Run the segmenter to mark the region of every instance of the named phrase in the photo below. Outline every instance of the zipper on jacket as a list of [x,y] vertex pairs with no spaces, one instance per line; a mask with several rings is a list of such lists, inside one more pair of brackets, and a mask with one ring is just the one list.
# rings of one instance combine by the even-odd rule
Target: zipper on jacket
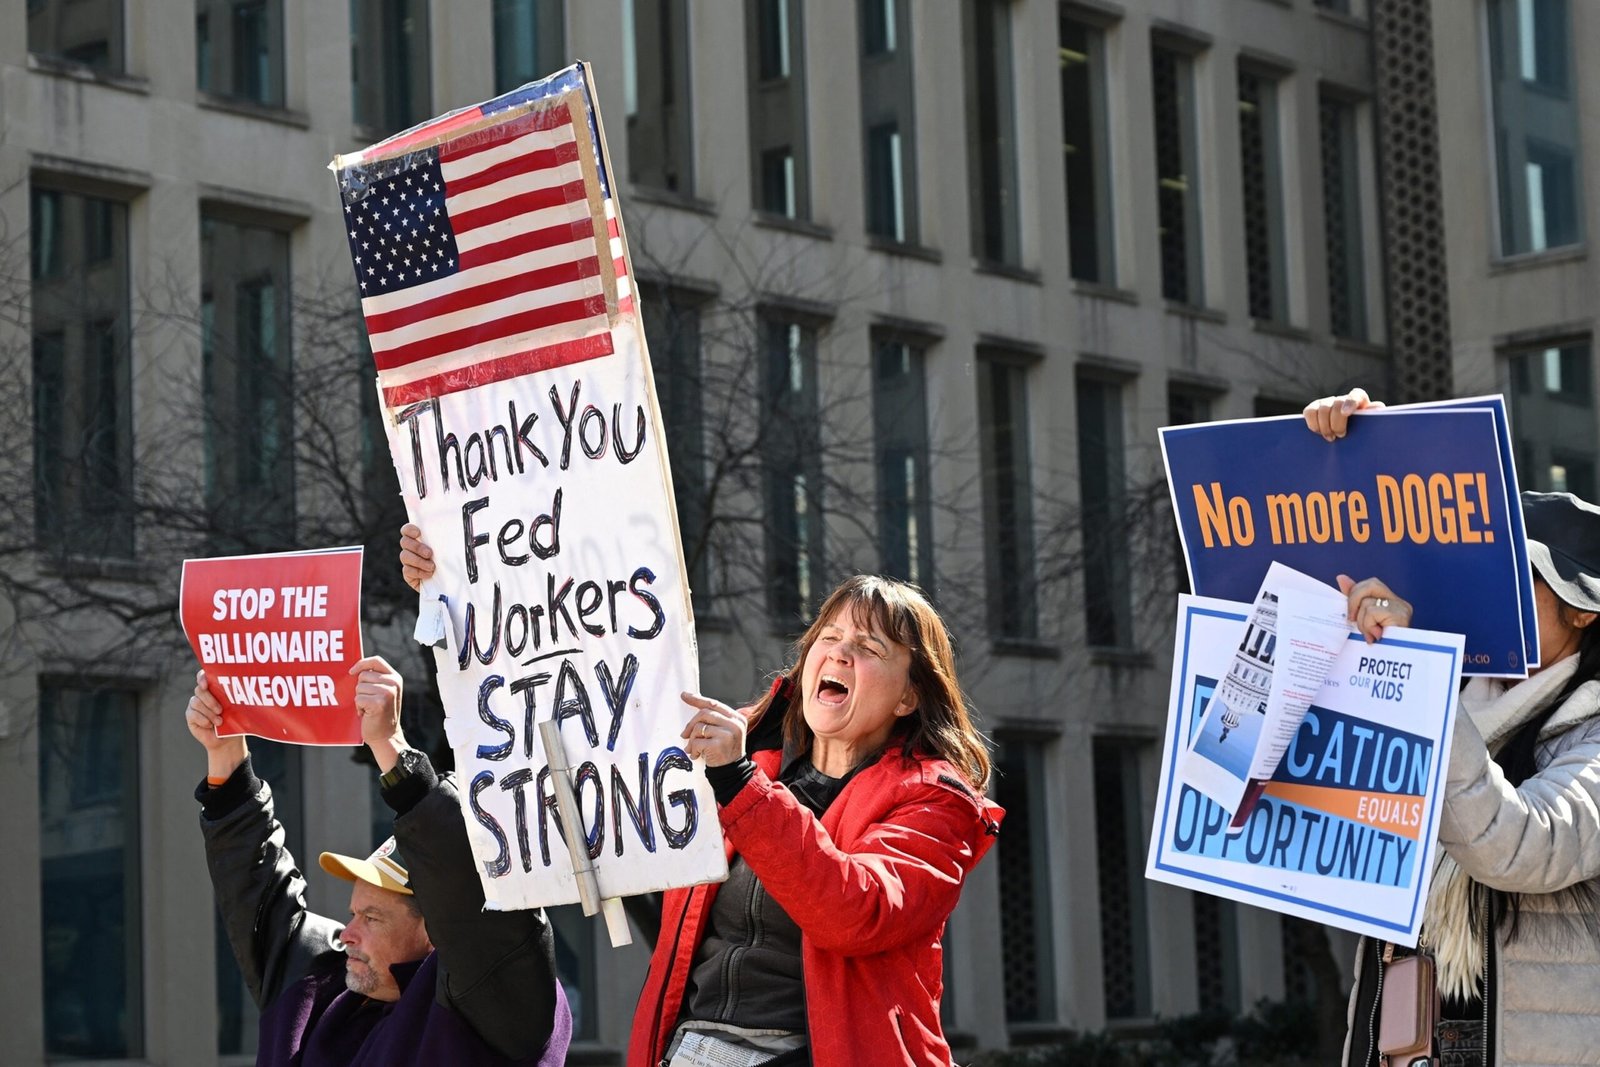
[[[1376,1037],[1384,977],[1384,967],[1383,954],[1379,951],[1375,956],[1376,977],[1374,1001],[1369,1019],[1369,1042],[1365,1065],[1381,1064],[1382,1058],[1378,1052]],[[1365,947],[1370,950],[1377,943],[1365,938]]]
[[1483,1067],[1490,1067],[1491,1059],[1489,1046],[1490,1038],[1490,1007],[1491,963],[1490,956],[1492,933],[1490,922],[1491,911],[1489,907],[1487,893],[1482,893],[1483,901],[1482,929],[1484,957],[1483,968],[1483,1024],[1481,1041],[1482,1063]]
[[744,905],[751,919],[751,925],[745,932],[750,942],[742,946],[731,946],[724,957],[722,968],[723,991],[719,1002],[716,1021],[727,1021],[737,1001],[738,987],[735,977],[743,962],[745,956],[756,944],[764,939],[764,932],[760,922],[760,904],[765,894],[763,887],[752,871],[751,886]]

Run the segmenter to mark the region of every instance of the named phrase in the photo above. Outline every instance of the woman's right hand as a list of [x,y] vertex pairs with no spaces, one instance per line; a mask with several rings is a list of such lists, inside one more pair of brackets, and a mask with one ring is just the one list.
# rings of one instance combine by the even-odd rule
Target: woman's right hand
[[1346,394],[1318,399],[1308,404],[1303,411],[1303,415],[1310,430],[1331,442],[1343,437],[1347,434],[1349,417],[1356,412],[1364,410],[1378,410],[1385,406],[1382,401],[1372,401],[1364,389],[1354,387]]
[[420,592],[423,582],[435,573],[432,549],[422,539],[422,532],[418,526],[408,523],[402,527],[399,557],[405,582],[415,591]]

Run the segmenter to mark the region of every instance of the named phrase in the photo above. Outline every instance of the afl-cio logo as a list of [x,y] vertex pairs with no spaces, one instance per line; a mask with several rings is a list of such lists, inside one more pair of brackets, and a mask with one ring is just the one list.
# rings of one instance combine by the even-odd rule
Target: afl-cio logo
[[1491,656],[1487,653],[1466,654],[1464,658],[1467,663],[1482,666],[1486,666],[1490,664],[1491,660]]

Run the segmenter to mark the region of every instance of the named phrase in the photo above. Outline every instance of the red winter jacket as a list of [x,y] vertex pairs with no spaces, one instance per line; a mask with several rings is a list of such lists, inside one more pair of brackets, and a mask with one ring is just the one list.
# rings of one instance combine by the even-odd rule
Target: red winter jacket
[[[902,1065],[909,1067],[948,1067],[953,1062],[940,1026],[939,1005],[942,992],[942,934],[966,876],[993,843],[1004,811],[974,791],[945,760],[911,758],[892,747],[877,763],[857,773],[819,821],[775,780],[781,755],[776,749],[754,752],[758,772],[720,813],[729,855],[742,854],[767,891],[799,925],[811,1053],[815,1067]],[[718,884],[666,892],[661,930],[635,1014],[627,1067],[658,1067],[681,1012],[695,953],[703,938]]]

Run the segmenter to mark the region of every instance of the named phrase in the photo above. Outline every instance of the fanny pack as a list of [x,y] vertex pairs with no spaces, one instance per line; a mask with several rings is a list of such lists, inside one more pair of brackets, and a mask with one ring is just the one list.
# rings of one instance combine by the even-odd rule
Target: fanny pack
[[[665,1067],[803,1067],[810,1064],[809,1049],[802,1034],[768,1030],[748,1030],[723,1024],[689,1023],[679,1030],[677,1037],[669,1048]],[[710,1026],[715,1030],[689,1029],[690,1026]]]
[[1386,943],[1381,971],[1382,981],[1378,1022],[1377,1049],[1382,1067],[1405,1067],[1419,1060],[1428,1064],[1434,1055],[1435,1028],[1439,1019],[1440,1007],[1433,957],[1422,953],[1395,959],[1393,943]]

